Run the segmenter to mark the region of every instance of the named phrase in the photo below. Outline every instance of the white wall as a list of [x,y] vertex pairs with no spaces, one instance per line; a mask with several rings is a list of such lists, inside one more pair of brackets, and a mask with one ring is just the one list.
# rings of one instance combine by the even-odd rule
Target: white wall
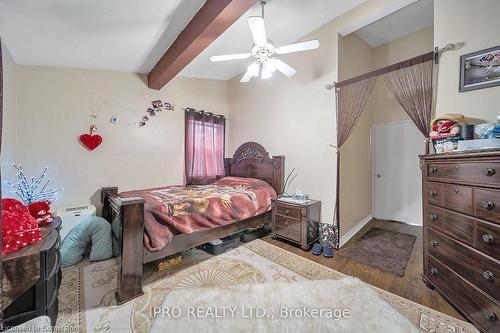
[[459,93],[459,59],[461,55],[500,45],[500,22],[499,18],[500,10],[500,0],[479,0],[475,1],[465,0],[435,0],[434,5],[434,46],[443,47],[448,43],[465,42],[465,46],[461,50],[445,52],[441,57],[439,67],[438,86],[436,108],[436,114],[451,113],[462,113],[467,117],[476,118],[488,121],[494,121],[496,116],[500,114],[500,86]]
[[[86,203],[99,199],[95,192],[102,186],[118,186],[120,191],[174,184],[182,184],[184,175],[184,113],[183,108],[188,106],[228,115],[227,94],[227,82],[223,81],[177,78],[159,91],[148,89],[143,76],[130,73],[19,66],[17,83],[8,83],[7,88],[17,90],[17,138],[13,138],[15,131],[13,125],[9,125],[10,132],[4,133],[5,142],[16,143],[16,155],[7,154],[2,162],[21,162],[29,175],[38,175],[44,166],[48,166],[52,186],[65,188],[53,208]],[[98,96],[96,100],[118,105],[111,113],[102,111],[95,122],[98,129],[97,133],[103,137],[102,145],[90,153],[76,141],[80,134],[88,132],[91,108],[91,91]],[[139,120],[154,99],[167,100],[176,106],[174,113],[165,111],[159,116],[150,120],[146,127],[114,125],[109,122],[111,116],[116,113],[122,122]],[[7,106],[7,115],[13,111]]]
[[[370,139],[372,122],[372,103],[370,98],[361,116],[346,142],[341,148],[340,169],[340,234],[344,235],[360,223],[372,215],[372,176],[371,143]],[[353,33],[344,38],[339,37],[339,80],[346,80],[370,72],[372,68],[372,48],[361,39],[357,34]]]
[[263,144],[271,154],[281,154],[286,156],[286,174],[295,168],[296,177],[289,187],[288,191],[299,189],[322,201],[321,222],[332,223],[334,215],[336,170],[336,155],[334,149],[328,145],[336,143],[335,104],[334,91],[325,89],[325,85],[338,80],[338,32],[354,22],[362,20],[386,5],[393,0],[373,0],[363,4],[303,37],[301,40],[320,39],[320,48],[310,52],[296,53],[282,58],[299,72],[288,79],[276,73],[270,81],[254,80],[246,84],[239,83],[240,75],[229,81],[229,102],[231,127],[229,137],[232,152],[242,143],[249,140],[254,140]]
[[2,129],[2,146],[0,160],[0,165],[2,169],[2,179],[10,179],[15,176],[15,172],[8,162],[16,160],[17,130],[17,126],[18,122],[17,117],[17,88],[18,73],[17,66],[6,48],[2,45],[3,79],[3,106]]

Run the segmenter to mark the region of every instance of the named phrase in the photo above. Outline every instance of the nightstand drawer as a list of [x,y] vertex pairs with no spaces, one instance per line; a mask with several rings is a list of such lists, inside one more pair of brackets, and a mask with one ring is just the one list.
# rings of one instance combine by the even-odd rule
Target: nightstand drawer
[[300,221],[298,220],[287,218],[282,216],[276,215],[274,223],[275,233],[283,237],[299,242],[301,241],[300,232]]
[[279,203],[277,204],[276,213],[280,215],[289,217],[297,219],[301,218],[300,217],[300,208],[293,207],[281,204],[282,203]]

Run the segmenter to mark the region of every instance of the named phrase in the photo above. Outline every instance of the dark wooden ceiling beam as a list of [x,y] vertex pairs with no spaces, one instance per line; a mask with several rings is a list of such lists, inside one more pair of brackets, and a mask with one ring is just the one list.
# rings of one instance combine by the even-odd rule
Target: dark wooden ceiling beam
[[256,3],[256,0],[207,0],[186,27],[179,35],[148,75],[148,84],[149,88],[159,90],[171,80],[197,56],[226,30],[252,6]]

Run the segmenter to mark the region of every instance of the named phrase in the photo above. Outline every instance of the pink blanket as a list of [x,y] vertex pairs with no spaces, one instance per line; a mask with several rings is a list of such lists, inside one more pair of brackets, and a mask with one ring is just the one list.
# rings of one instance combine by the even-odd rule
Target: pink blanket
[[155,189],[139,190],[120,193],[120,197],[142,197],[145,201],[144,207],[145,225],[144,244],[149,251],[155,252],[163,248],[176,233],[182,233],[187,234],[237,222],[266,212],[271,209],[271,200],[276,198],[276,193],[273,188],[264,181],[250,178],[225,177],[209,185],[178,186],[169,186]]

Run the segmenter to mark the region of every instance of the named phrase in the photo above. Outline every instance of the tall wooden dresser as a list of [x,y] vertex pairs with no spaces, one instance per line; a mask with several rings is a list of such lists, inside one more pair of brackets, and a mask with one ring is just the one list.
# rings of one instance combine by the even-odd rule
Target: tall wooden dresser
[[423,216],[424,256],[423,279],[428,286],[435,289],[469,319],[479,329],[484,332],[500,332],[500,150],[443,155],[425,155],[420,157],[423,180]]

